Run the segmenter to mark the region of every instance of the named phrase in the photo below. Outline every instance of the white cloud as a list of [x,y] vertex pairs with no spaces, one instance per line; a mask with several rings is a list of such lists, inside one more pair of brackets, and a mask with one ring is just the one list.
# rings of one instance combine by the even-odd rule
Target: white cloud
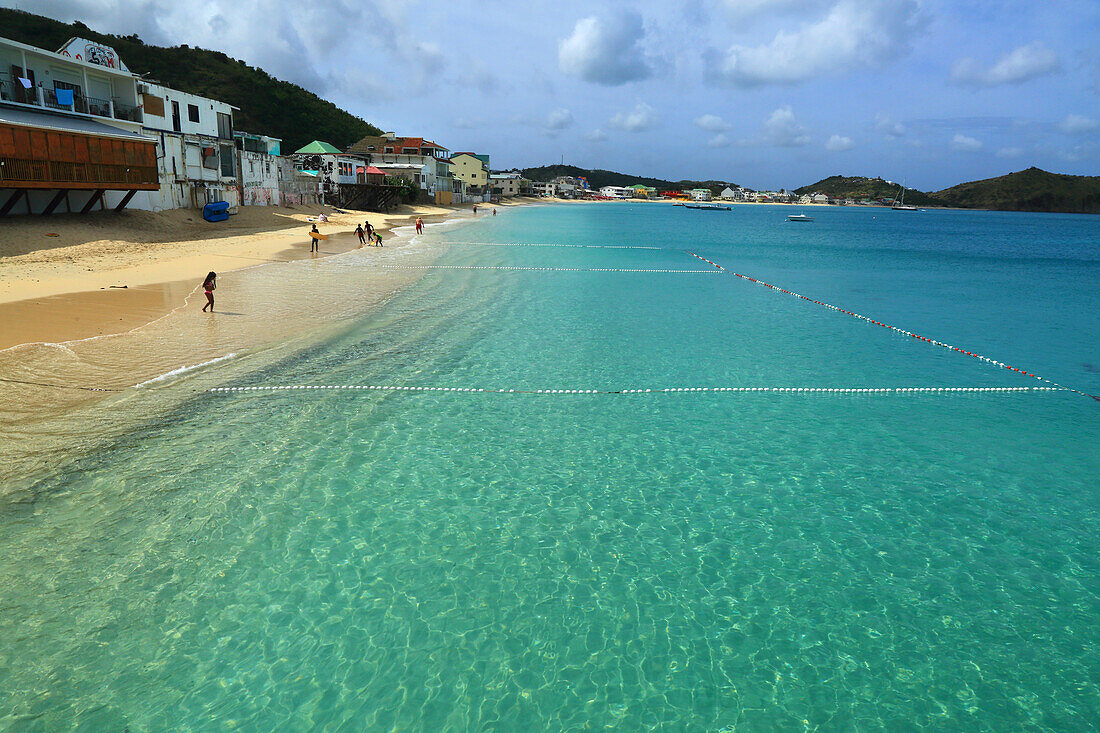
[[563,73],[581,78],[586,81],[603,85],[614,86],[649,77],[652,72],[646,60],[641,43],[645,36],[641,15],[631,11],[621,11],[607,18],[593,16],[581,19],[576,24],[571,35],[560,42],[558,56],[560,69]]
[[557,109],[550,113],[545,123],[544,127],[550,130],[561,130],[572,125],[574,121],[572,113],[567,109]]
[[902,137],[906,134],[907,129],[903,124],[896,122],[887,116],[880,114],[876,116],[876,129],[891,137],[898,138]]
[[956,83],[977,88],[1009,84],[1017,84],[1059,71],[1062,65],[1056,54],[1039,41],[1027,45],[1018,47],[1002,57],[994,64],[987,68],[973,58],[962,58],[955,63],[952,70],[952,78]]
[[968,152],[976,151],[982,148],[982,142],[972,137],[966,136],[962,134],[957,134],[952,138],[951,146],[954,150]]
[[726,134],[719,133],[711,138],[707,143],[708,148],[716,149],[730,146],[732,142]]
[[999,158],[1006,159],[1017,158],[1023,155],[1023,149],[1018,147],[1006,147],[1008,148],[1003,148],[997,151],[996,156]]
[[720,133],[730,130],[732,126],[720,117],[712,114],[706,114],[694,120],[694,124],[700,128],[709,132]]
[[588,132],[583,136],[588,140],[594,142],[602,142],[608,140],[608,135],[600,129],[597,128]]
[[724,5],[735,18],[743,19],[755,16],[780,12],[809,9],[813,7],[817,0],[725,0]]
[[650,129],[656,125],[657,119],[653,108],[644,103],[638,102],[632,111],[625,113],[621,112],[612,117],[609,124],[616,128],[631,132],[640,132]]
[[1100,127],[1100,121],[1077,114],[1069,114],[1063,121],[1059,123],[1059,129],[1068,134],[1085,134],[1097,131]]
[[764,139],[769,144],[782,147],[793,147],[805,145],[810,142],[810,138],[805,128],[798,123],[790,106],[784,106],[773,111],[764,124]]
[[826,149],[833,152],[840,152],[852,149],[855,145],[851,138],[835,134],[829,138],[825,145]]
[[871,2],[856,0],[838,0],[824,17],[793,32],[780,30],[769,44],[754,47],[733,46],[725,53],[711,59],[723,79],[736,85],[748,87],[772,84],[795,84],[821,74],[881,65],[908,52],[911,40],[926,25],[917,0],[878,0]]

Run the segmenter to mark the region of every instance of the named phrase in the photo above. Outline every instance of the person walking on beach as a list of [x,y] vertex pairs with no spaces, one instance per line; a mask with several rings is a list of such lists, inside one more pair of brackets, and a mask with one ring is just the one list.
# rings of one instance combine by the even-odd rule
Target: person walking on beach
[[472,208],[472,212],[476,217],[477,211],[477,206],[475,203]]
[[497,211],[495,207],[492,211],[492,215],[495,216],[497,215]]
[[423,234],[423,227],[424,227],[422,219],[418,216],[415,223],[416,227],[416,234]]
[[315,251],[319,252],[320,231],[317,228],[316,224],[313,224],[310,232],[311,242],[311,253]]
[[360,246],[366,244],[365,232],[362,225],[357,225],[356,234],[360,242]]
[[367,239],[369,240],[373,238],[373,228],[369,221],[365,221],[364,226],[366,234]]
[[211,270],[206,277],[202,286],[207,302],[202,309],[205,313],[209,307],[211,314],[214,309],[214,291],[216,288],[216,273]]

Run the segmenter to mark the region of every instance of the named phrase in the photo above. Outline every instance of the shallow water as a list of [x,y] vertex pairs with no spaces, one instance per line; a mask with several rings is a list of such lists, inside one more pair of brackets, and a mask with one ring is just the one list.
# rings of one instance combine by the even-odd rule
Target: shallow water
[[[729,268],[1094,393],[1100,392],[1098,302],[1100,219],[1050,215],[814,208],[815,224],[783,224],[788,207],[735,207],[734,212],[695,212],[653,204],[521,208],[446,236],[458,241],[642,245],[660,250],[449,245],[435,265],[694,270],[690,273],[432,269],[369,316],[353,318],[314,345],[214,365],[103,408],[138,423],[108,448],[36,476],[33,489],[0,515],[0,724],[12,730],[274,730],[572,730],[587,726],[640,730],[1083,730],[1100,725],[1100,519],[1096,490],[1100,422],[1097,402],[1070,392],[893,394],[753,393],[546,394],[345,390],[204,392],[210,386],[358,385],[601,390],[679,387],[982,387],[1044,384],[714,271],[683,252],[688,248]],[[325,273],[335,284],[362,272],[363,263],[343,259]],[[158,393],[178,408],[147,410]]]

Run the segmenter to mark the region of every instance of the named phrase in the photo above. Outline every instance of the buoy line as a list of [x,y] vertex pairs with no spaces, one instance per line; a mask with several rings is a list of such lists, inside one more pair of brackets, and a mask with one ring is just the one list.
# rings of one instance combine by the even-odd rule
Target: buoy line
[[864,315],[844,309],[834,305],[808,297],[738,272],[732,271],[689,250],[685,250],[689,254],[715,267],[719,271],[734,275],[739,278],[770,289],[823,307],[828,309],[930,344],[975,358],[1003,369],[1042,381],[1055,387],[1100,401],[1100,397],[1058,383],[1027,371],[979,354],[887,324],[883,323]]
[[554,243],[501,243],[466,241],[460,242],[444,242],[448,244],[489,246],[508,247],[540,247],[563,248],[597,248],[622,249],[659,250],[664,248],[653,246],[631,245],[603,245],[597,244],[593,245]]
[[377,266],[382,269],[403,270],[443,269],[458,270],[492,270],[525,271],[574,272],[601,272],[634,273],[694,274],[717,274],[717,270],[685,269],[620,268],[575,268],[528,266],[429,265],[390,265],[382,264]]
[[121,392],[121,389],[92,387],[75,385],[70,385],[13,379],[7,378],[0,378],[0,382],[35,386],[46,387],[57,389],[66,389],[96,392]]
[[216,387],[206,391],[213,393],[275,392],[305,390],[310,391],[329,390],[360,391],[445,392],[508,394],[571,395],[597,394],[602,395],[688,393],[765,393],[900,394],[995,393],[1051,392],[1065,389],[1060,387],[1037,387],[1033,386],[1011,387],[895,387],[891,388],[827,387],[688,387],[629,389],[518,389],[388,385],[277,385],[276,386]]

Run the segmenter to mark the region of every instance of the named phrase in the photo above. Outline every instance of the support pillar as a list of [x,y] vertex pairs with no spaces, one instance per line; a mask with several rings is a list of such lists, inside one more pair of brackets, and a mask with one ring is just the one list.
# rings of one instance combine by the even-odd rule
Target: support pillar
[[95,191],[95,192],[81,210],[80,214],[85,214],[89,213],[96,203],[101,201],[105,191],[101,189]]
[[67,190],[63,189],[57,192],[57,193],[45,208],[42,213],[43,216],[47,216],[53,213],[56,208],[67,195]]
[[137,192],[137,190],[129,190],[120,202],[114,209],[115,212],[121,212],[126,206]]
[[2,207],[0,207],[0,217],[7,215],[16,204],[21,197],[27,196],[27,191],[24,189],[18,189],[11,195]]

